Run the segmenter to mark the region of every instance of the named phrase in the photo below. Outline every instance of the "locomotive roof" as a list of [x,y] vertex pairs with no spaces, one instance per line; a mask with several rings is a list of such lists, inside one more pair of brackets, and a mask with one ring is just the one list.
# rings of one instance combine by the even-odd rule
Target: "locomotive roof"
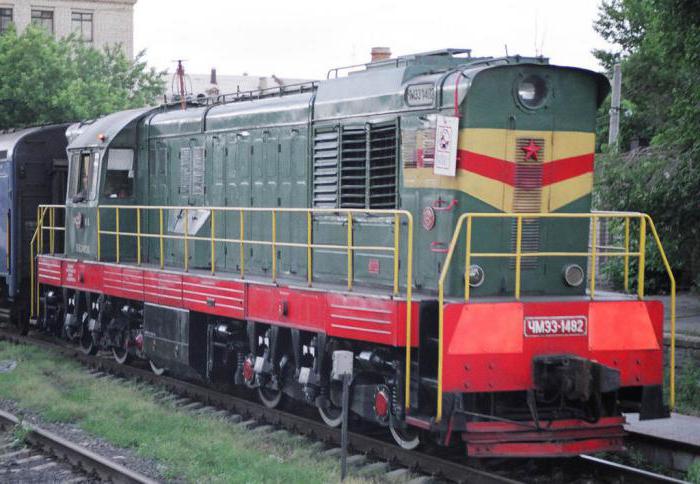
[[[542,57],[528,58],[517,56],[498,58],[473,58],[467,49],[447,49],[443,50],[411,55],[363,65],[364,70],[352,72],[346,76],[326,79],[314,86],[314,91],[286,93],[280,90],[278,95],[271,95],[268,89],[263,97],[247,96],[232,102],[218,102],[212,100],[213,104],[191,107],[185,110],[173,108],[156,114],[150,119],[151,135],[190,134],[228,129],[295,124],[307,122],[310,116],[311,101],[315,91],[313,121],[332,120],[341,117],[364,116],[401,111],[407,108],[404,96],[406,83],[422,82],[437,84],[447,74],[457,69],[471,73],[505,64],[529,64],[548,65],[548,60]],[[454,86],[445,86],[445,92],[450,91]],[[329,72],[337,72],[346,68],[338,68]],[[464,96],[464,88],[459,95]]]
[[123,111],[107,115],[92,121],[71,125],[67,132],[69,140],[68,150],[84,148],[96,146],[104,146],[105,144],[97,136],[102,135],[106,136],[106,145],[115,138],[128,124],[145,116],[150,112],[157,108],[149,108],[140,108]]
[[[345,76],[332,78],[292,91],[270,89],[237,97],[229,102],[226,96],[207,100],[202,104],[190,104],[184,111],[177,105],[138,109],[112,114],[86,125],[81,125],[74,131],[78,134],[71,142],[69,148],[100,145],[97,136],[104,133],[109,141],[132,121],[152,114],[148,120],[150,136],[184,135],[240,128],[269,127],[307,123],[313,115],[313,121],[331,121],[335,119],[390,114],[408,110],[431,109],[431,106],[411,107],[406,104],[405,91],[408,84],[420,83],[433,84],[445,100],[454,95],[454,82],[444,83],[447,76],[457,71],[464,74],[458,89],[460,101],[465,97],[471,80],[481,71],[507,65],[549,65],[548,59],[541,57],[527,57],[515,56],[496,58],[487,57],[473,58],[467,49],[446,49],[444,50],[411,55],[363,65],[364,69]],[[337,73],[342,68],[328,71]]]

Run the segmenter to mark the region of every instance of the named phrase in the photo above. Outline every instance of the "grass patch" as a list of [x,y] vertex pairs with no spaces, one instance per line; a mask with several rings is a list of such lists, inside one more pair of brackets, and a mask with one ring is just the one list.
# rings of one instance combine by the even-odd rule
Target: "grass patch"
[[[682,365],[676,368],[676,408],[673,410],[679,413],[690,415],[700,416],[700,366],[691,358],[687,358]],[[665,384],[666,400],[668,400],[668,385]],[[666,369],[666,381],[668,381],[668,366]]]
[[138,388],[129,383],[116,384],[91,377],[77,362],[33,347],[0,342],[0,360],[13,359],[18,363],[14,371],[0,375],[0,397],[16,401],[20,407],[34,411],[49,421],[75,424],[91,434],[101,437],[117,446],[131,448],[140,456],[158,461],[166,466],[166,478],[183,479],[190,482],[302,482],[306,484],[339,481],[339,467],[337,459],[319,457],[318,453],[301,444],[301,439],[284,436],[256,435],[212,417],[192,415],[154,401],[155,390]]
[[696,459],[689,467],[687,472],[686,479],[690,482],[694,484],[700,484],[700,460]]

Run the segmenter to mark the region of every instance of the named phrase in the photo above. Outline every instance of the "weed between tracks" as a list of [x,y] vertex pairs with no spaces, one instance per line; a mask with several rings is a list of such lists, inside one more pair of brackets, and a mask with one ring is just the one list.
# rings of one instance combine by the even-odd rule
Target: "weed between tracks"
[[700,366],[691,360],[687,362],[682,366],[677,369],[677,407],[674,411],[690,415],[700,416]]
[[36,412],[49,421],[75,424],[87,432],[105,439],[117,446],[132,448],[140,455],[164,463],[166,478],[197,482],[302,482],[306,483],[339,481],[338,461],[332,458],[324,458],[303,439],[281,435],[258,435],[226,423],[214,417],[191,415],[154,400],[155,390],[139,388],[130,383],[114,383],[90,377],[77,362],[31,347],[0,342],[0,360],[13,359],[18,363],[14,371],[0,375],[0,397],[13,400],[21,407]]

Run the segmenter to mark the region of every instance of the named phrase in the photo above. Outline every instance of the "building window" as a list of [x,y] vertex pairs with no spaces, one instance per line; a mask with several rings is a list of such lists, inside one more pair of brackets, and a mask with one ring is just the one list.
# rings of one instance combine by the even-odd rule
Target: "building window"
[[38,26],[46,30],[49,34],[53,35],[54,31],[54,12],[49,10],[32,10],[31,15],[31,19],[33,24]]
[[10,8],[0,8],[0,33],[3,33],[8,30],[13,20],[13,10]]
[[84,12],[72,12],[72,31],[78,34],[80,39],[86,42],[93,42],[93,14]]

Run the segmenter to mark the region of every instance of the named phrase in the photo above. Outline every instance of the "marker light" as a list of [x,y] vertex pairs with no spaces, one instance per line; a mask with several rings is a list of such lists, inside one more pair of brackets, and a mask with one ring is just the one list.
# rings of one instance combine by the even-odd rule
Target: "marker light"
[[576,264],[570,264],[563,267],[563,274],[564,280],[566,284],[572,287],[578,287],[583,283],[585,276],[584,269],[583,271],[582,267]]

